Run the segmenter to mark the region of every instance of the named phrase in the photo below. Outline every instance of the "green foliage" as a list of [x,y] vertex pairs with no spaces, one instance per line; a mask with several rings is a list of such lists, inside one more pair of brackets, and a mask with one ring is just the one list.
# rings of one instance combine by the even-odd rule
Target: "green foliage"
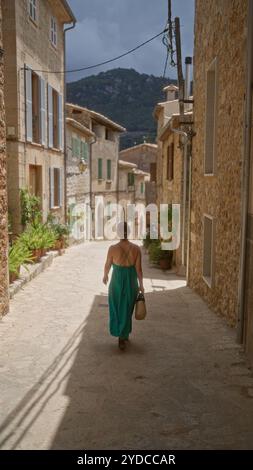
[[47,224],[38,224],[34,225],[29,225],[25,231],[24,231],[20,237],[21,242],[31,251],[36,250],[47,250],[53,247],[55,243],[56,239],[56,235],[52,228],[47,226]]
[[18,276],[19,274],[19,270],[22,264],[25,268],[27,263],[31,263],[33,259],[32,256],[31,250],[18,239],[17,240],[9,249],[9,272],[14,274]]
[[149,252],[150,261],[154,263],[159,263],[161,248],[161,244],[160,240],[158,240],[154,239],[156,240],[151,240],[149,246],[148,250]]
[[70,233],[70,229],[69,225],[60,223],[54,217],[51,213],[50,215],[49,213],[47,221],[47,226],[55,233],[56,239],[57,240],[66,240],[68,237]]
[[176,83],[175,80],[145,74],[141,74],[132,69],[117,68],[81,79],[75,82],[72,82],[67,85],[67,96],[68,102],[74,103],[92,109],[105,115],[126,127],[128,133],[121,138],[121,148],[126,148],[143,142],[144,136],[147,142],[154,142],[156,134],[156,123],[153,117],[154,108],[158,102],[166,100],[162,89],[170,83]]
[[40,198],[31,194],[27,188],[24,188],[20,190],[21,209],[21,222],[23,227],[25,227],[29,224],[31,224],[35,222],[36,221],[41,221],[42,216],[41,213],[41,208],[40,210],[41,203]]

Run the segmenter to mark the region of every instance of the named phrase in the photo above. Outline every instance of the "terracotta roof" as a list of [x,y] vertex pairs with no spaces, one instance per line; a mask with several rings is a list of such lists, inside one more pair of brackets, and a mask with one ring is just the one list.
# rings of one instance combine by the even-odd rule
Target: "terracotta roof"
[[85,126],[79,122],[74,119],[67,117],[66,119],[66,123],[71,126],[78,130],[89,137],[95,137],[95,136],[94,132],[93,132]]
[[119,132],[126,132],[126,129],[117,123],[116,123],[105,116],[97,112],[96,112],[84,107],[70,103],[66,103],[67,108],[71,108],[86,112],[88,115],[89,113],[90,118],[107,126]]
[[142,147],[146,147],[150,148],[157,149],[157,144],[145,143],[141,143],[143,144],[139,144],[128,148],[121,151],[120,150],[120,155],[124,155],[126,153],[132,152],[131,151]]
[[71,8],[68,3],[67,0],[61,0],[61,2],[63,5],[63,6],[68,14],[70,19],[70,22],[74,22],[75,24],[76,20],[74,13],[73,13]]

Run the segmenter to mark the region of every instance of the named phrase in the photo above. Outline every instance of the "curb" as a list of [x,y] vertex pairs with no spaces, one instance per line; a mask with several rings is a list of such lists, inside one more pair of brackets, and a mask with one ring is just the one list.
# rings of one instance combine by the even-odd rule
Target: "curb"
[[18,292],[29,282],[36,277],[46,269],[52,265],[54,259],[62,254],[58,251],[51,251],[44,256],[39,263],[30,266],[27,272],[23,267],[21,270],[21,274],[19,278],[9,286],[9,298],[12,299],[15,295]]

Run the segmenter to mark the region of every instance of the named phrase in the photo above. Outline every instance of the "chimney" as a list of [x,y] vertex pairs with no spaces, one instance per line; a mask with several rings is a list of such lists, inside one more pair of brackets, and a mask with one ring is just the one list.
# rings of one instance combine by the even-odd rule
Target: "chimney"
[[164,93],[165,91],[166,97],[166,101],[173,101],[177,99],[178,99],[178,87],[176,85],[172,84],[169,85],[163,88]]

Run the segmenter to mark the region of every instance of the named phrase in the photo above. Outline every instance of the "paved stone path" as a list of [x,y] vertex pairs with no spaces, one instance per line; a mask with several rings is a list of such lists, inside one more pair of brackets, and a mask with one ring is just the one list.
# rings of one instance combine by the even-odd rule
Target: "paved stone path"
[[106,289],[101,282],[102,270],[107,247],[106,243],[94,242],[89,244],[70,248],[65,255],[56,259],[51,267],[28,285],[11,301],[11,312],[0,324],[0,423],[0,448],[5,449],[136,449],[253,448],[253,377],[240,347],[236,344],[233,331],[219,318],[208,309],[201,299],[185,286],[184,280],[149,267],[145,260],[144,269],[148,317],[144,322],[134,322],[134,331],[127,351],[119,352],[115,339],[108,334],[108,319]]

